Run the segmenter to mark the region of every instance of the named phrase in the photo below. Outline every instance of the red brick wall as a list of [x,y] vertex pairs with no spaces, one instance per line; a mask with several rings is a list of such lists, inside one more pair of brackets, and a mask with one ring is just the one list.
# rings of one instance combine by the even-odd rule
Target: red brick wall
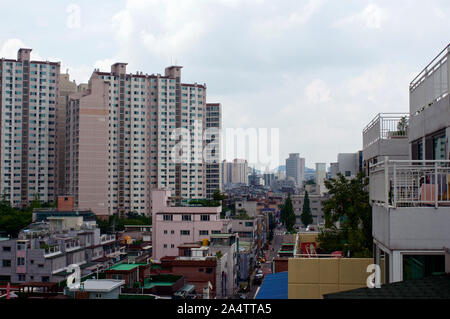
[[72,211],[75,209],[74,204],[74,197],[72,196],[58,196],[57,205],[57,206],[58,211]]
[[[187,283],[194,285],[196,289],[197,294],[202,294],[203,288],[207,285],[208,281],[212,284],[214,292],[216,288],[216,267],[194,266],[186,266],[178,265],[172,267],[172,273],[175,275],[183,275],[185,278]],[[206,273],[206,268],[212,268],[211,274]],[[203,271],[199,271],[199,269],[203,269]]]
[[274,259],[274,269],[275,273],[284,272],[288,271],[288,259],[286,258],[284,259]]

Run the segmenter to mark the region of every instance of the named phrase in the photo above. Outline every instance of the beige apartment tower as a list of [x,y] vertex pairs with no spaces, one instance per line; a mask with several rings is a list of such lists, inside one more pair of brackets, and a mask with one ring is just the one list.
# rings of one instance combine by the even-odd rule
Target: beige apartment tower
[[204,135],[206,127],[206,86],[199,84],[186,84],[181,82],[181,66],[171,66],[166,69],[165,75],[150,75],[139,72],[132,74],[126,72],[127,63],[116,63],[111,68],[111,72],[94,71],[89,82],[88,90],[70,96],[66,136],[66,183],[68,191],[74,194],[77,207],[90,208],[97,214],[106,215],[130,213],[150,214],[151,204],[151,188],[165,188],[171,190],[174,195],[180,198],[206,198],[206,166],[202,154],[205,144]]

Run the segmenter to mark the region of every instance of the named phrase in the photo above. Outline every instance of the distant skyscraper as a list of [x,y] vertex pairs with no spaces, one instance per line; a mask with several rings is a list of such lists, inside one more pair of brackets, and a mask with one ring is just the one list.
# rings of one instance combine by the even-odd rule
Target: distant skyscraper
[[305,179],[305,159],[300,157],[298,153],[292,153],[294,154],[290,154],[288,159],[286,159],[286,178],[292,177],[295,181],[296,182],[298,187],[302,187],[303,186],[303,182]]
[[59,100],[59,93],[60,63],[44,61],[31,61],[31,49],[19,49],[17,60],[0,58],[0,120],[1,124],[0,149],[0,193],[15,206],[27,206],[37,193],[41,201],[46,202],[55,200],[57,188],[56,151],[56,116]]
[[248,164],[247,160],[241,159],[234,159],[232,163],[232,183],[235,184],[244,184],[248,185],[248,179],[249,171]]
[[222,184],[222,188],[225,188],[225,186],[231,184],[232,178],[232,163],[225,160],[221,162],[221,168]]
[[327,178],[326,163],[316,163],[316,179],[315,181],[318,188],[318,190],[317,191],[321,193],[319,194],[322,194],[326,192],[326,188],[324,182]]
[[247,160],[241,159],[235,159],[231,162],[226,162],[225,159],[222,163],[222,175],[223,185],[236,184],[244,184],[248,185],[248,177],[249,171],[248,164]]

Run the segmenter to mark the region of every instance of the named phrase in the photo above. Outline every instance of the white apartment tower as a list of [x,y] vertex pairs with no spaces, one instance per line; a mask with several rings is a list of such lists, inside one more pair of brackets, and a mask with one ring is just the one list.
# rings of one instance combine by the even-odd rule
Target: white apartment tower
[[0,189],[1,195],[6,197],[13,206],[27,206],[37,193],[42,202],[54,201],[57,188],[56,153],[56,115],[59,99],[59,87],[60,63],[44,61],[32,61],[30,57],[32,49],[19,49],[17,60],[0,58],[0,114],[1,128],[0,147],[1,151],[0,168]]

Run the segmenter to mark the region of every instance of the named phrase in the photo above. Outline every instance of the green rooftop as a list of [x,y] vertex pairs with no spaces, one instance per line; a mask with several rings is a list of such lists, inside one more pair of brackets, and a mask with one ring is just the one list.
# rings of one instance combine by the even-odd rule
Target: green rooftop
[[139,266],[144,266],[148,265],[144,263],[140,263],[132,264],[123,263],[121,264],[114,265],[107,269],[105,270],[112,270],[123,271],[127,271],[132,270],[138,267]]

